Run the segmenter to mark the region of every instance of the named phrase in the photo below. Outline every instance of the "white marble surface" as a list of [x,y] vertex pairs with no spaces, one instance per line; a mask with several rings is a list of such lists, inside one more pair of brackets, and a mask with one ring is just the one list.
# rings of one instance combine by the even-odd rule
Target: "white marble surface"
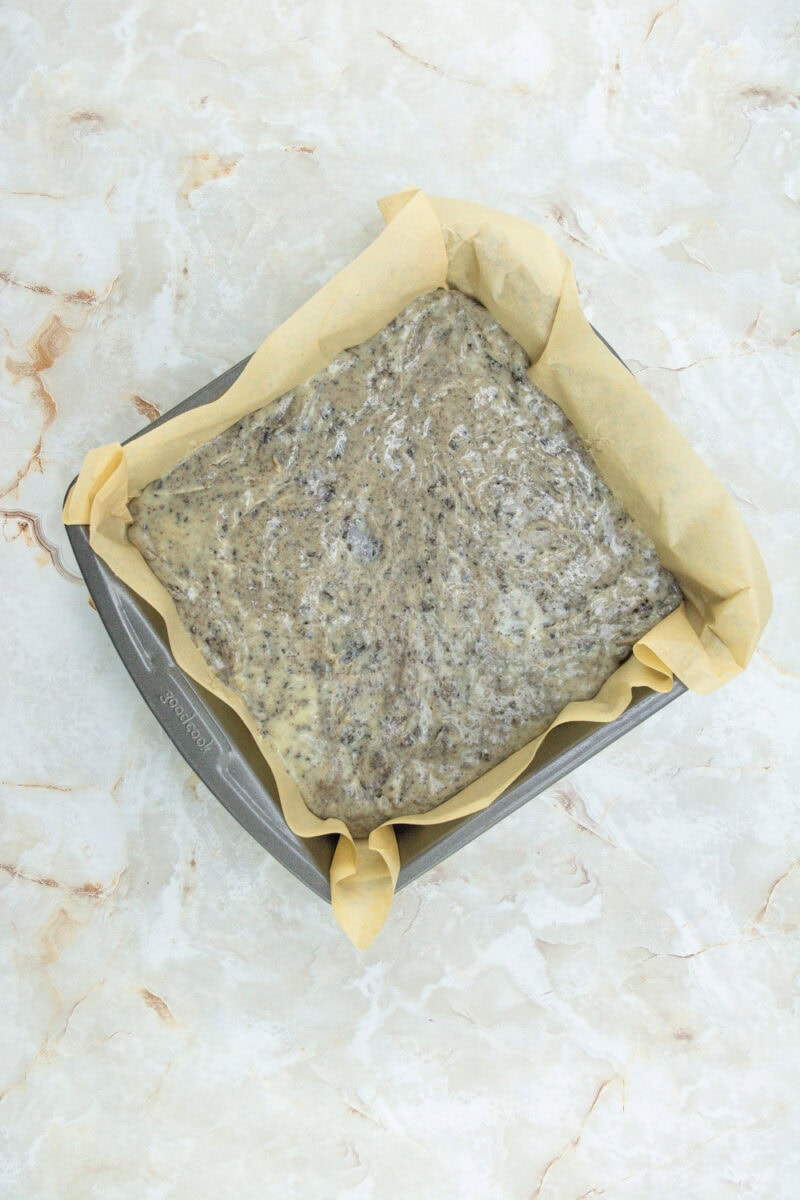
[[[165,1198],[528,1200],[780,1200],[798,1195],[800,810],[798,414],[798,9],[791,0],[528,1],[501,5],[252,0],[232,5],[31,1],[3,9],[0,326],[6,343],[0,403],[0,600],[2,675],[0,1194],[6,1200]],[[242,356],[380,230],[375,198],[406,183],[499,206],[544,225],[572,256],[589,314],[734,493],[767,559],[777,611],[747,675],[710,698],[686,697],[399,896],[389,923],[367,955],[351,948],[324,907],[251,842],[189,772],[138,698],[77,581],[59,518],[60,497],[88,447],[127,435]]]

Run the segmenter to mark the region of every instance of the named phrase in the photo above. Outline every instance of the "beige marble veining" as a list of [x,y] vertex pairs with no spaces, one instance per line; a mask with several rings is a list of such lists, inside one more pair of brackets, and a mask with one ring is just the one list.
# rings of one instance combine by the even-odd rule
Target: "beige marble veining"
[[[787,0],[760,7],[737,0],[480,4],[251,3],[227,9],[84,0],[56,7],[37,1],[3,10],[0,299],[0,593],[2,676],[0,766],[0,1196],[14,1200],[238,1197],[477,1200],[787,1199],[798,1195],[800,779],[800,463],[797,284],[800,182],[797,7]],[[389,923],[366,955],[350,947],[323,906],[247,837],[190,773],[141,702],[88,603],[60,523],[61,496],[89,446],[126,436],[245,354],[380,230],[375,198],[408,182],[504,208],[545,226],[572,257],[587,312],[735,495],[764,555],[775,592],[775,613],[748,672],[712,697],[684,697],[398,896]]]

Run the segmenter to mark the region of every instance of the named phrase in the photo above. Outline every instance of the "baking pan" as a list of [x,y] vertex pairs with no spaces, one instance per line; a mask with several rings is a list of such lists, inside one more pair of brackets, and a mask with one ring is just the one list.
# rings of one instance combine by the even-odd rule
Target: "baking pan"
[[[330,900],[329,871],[336,835],[304,840],[293,834],[283,819],[272,774],[246,727],[229,707],[184,674],[172,658],[161,617],[115,576],[90,547],[88,526],[65,526],[77,561],[102,622],[139,691],[167,735],[202,781],[243,827],[283,865],[320,897]],[[438,826],[420,827],[401,825],[397,829],[401,866],[397,887],[401,888],[484,832],[687,690],[677,679],[670,693],[655,693],[638,688],[628,709],[609,724],[573,723],[558,727],[546,739],[530,768],[484,811]],[[230,387],[250,359],[244,359],[128,440],[192,408],[215,401]]]

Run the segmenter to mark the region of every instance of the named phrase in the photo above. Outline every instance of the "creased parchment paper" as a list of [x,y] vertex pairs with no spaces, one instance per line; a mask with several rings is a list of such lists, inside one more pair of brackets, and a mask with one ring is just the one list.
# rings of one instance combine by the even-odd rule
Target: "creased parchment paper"
[[232,387],[213,404],[179,415],[124,447],[114,444],[90,451],[64,507],[65,523],[89,524],[91,547],[133,591],[150,603],[164,618],[174,658],[186,673],[233,708],[251,732],[274,774],[286,823],[300,837],[339,834],[330,872],[334,915],[351,940],[364,949],[371,942],[388,914],[400,864],[393,824],[433,825],[486,808],[530,764],[548,731],[432,811],[387,822],[365,839],[354,841],[340,819],[322,820],[310,812],[277,753],[260,735],[242,700],[215,677],[180,621],[171,597],[127,539],[128,501],[200,445],[316,373],[343,350],[372,336],[422,293],[451,285],[478,299],[529,354],[531,382],[559,403],[589,447],[607,484],[654,541],[663,562],[679,579],[686,601],[645,636],[592,700],[570,703],[549,727],[571,721],[610,722],[628,706],[634,686],[668,692],[676,674],[690,689],[706,694],[740,672],[750,659],[771,610],[770,589],[759,554],[731,498],[640,385],[596,337],[581,310],[570,262],[546,233],[524,221],[484,207],[408,189],[379,203],[388,225],[381,236],[266,339]]

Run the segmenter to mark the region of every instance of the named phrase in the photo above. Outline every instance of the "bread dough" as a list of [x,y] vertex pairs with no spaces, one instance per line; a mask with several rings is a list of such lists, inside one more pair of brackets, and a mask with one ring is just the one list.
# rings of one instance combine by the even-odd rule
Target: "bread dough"
[[527,355],[479,303],[454,290],[421,296],[375,337],[341,354],[313,379],[239,422],[185,459],[131,502],[130,539],[174,598],[180,617],[218,677],[242,696],[265,739],[275,747],[314,814],[342,817],[356,837],[391,817],[427,811],[541,733],[568,701],[590,698],[630,651],[635,641],[681,602],[679,586],[659,561],[654,547],[601,480],[591,456],[560,408],[527,381]]

